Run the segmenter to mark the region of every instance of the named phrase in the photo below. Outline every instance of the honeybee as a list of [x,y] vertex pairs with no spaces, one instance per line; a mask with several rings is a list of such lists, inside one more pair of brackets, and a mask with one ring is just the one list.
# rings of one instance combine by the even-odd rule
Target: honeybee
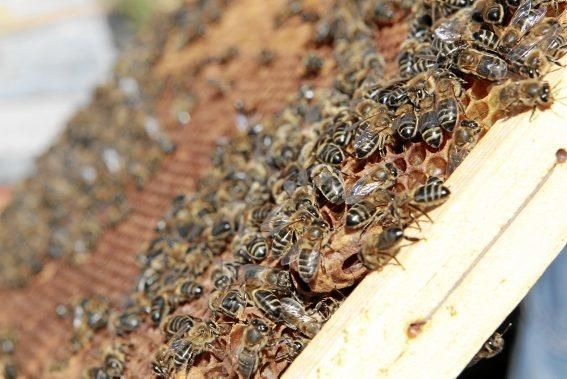
[[497,25],[502,24],[505,14],[503,6],[493,0],[482,0],[475,3],[476,10],[479,12],[484,22],[490,24],[495,24]]
[[474,31],[471,35],[473,42],[473,46],[474,46],[480,49],[485,50],[491,53],[497,53],[498,51],[500,40],[496,34],[490,30],[486,29],[481,29]]
[[384,214],[384,209],[389,203],[390,205],[392,195],[388,191],[380,190],[376,190],[376,191],[362,200],[353,204],[347,212],[345,223],[345,227],[351,230],[355,230],[368,227],[375,219],[380,220]]
[[356,129],[354,137],[353,145],[355,152],[355,157],[360,160],[369,158],[374,152],[378,151],[383,158],[386,154],[385,146],[391,141],[391,128],[393,121],[389,114],[386,107],[380,106],[376,113],[365,120],[359,122]]
[[320,164],[309,170],[310,172],[310,176],[315,186],[328,201],[334,204],[342,204],[344,201],[344,181],[340,172],[340,171],[328,165]]
[[418,130],[426,144],[434,148],[438,149],[441,145],[443,141],[443,136],[435,106],[435,95],[428,95],[419,102],[420,110],[418,125]]
[[533,8],[533,4],[532,0],[522,0],[522,1],[514,13],[507,27],[504,28],[500,36],[500,42],[499,51],[504,54],[508,53],[510,49],[517,45],[526,33],[544,17],[547,9],[545,7],[537,8]]
[[308,343],[310,339],[302,338],[295,338],[283,337],[280,339],[280,343],[284,342],[283,343],[286,347],[286,351],[284,354],[280,355],[275,358],[276,362],[282,361],[283,360],[287,360],[291,362],[298,357],[300,353],[304,350]]
[[289,266],[293,261],[297,261],[297,270],[300,277],[305,283],[311,282],[314,278],[319,268],[321,257],[321,247],[325,242],[327,235],[327,230],[322,224],[314,224],[310,226],[300,238],[289,254],[283,257],[280,262],[283,266]]
[[462,72],[467,73],[492,81],[498,81],[503,80],[506,76],[508,71],[506,62],[496,55],[477,50],[471,47],[467,47],[458,53],[456,61],[457,68]]
[[317,150],[317,157],[321,162],[329,164],[335,166],[340,166],[345,159],[345,154],[341,147],[331,142],[324,142],[320,144]]
[[449,198],[450,194],[450,190],[444,186],[443,182],[439,181],[430,181],[423,185],[418,187],[413,193],[413,203],[422,210],[427,210],[442,204]]
[[279,319],[281,311],[281,303],[278,297],[272,291],[264,289],[256,289],[251,291],[251,296],[252,300],[257,307],[264,313],[271,318],[276,320]]
[[176,315],[172,316],[169,316],[165,321],[162,326],[162,330],[165,335],[167,340],[171,339],[174,336],[182,336],[190,330],[198,320],[193,317],[189,315]]
[[119,378],[123,377],[125,369],[126,356],[123,347],[119,348],[113,348],[108,351],[105,355],[104,360],[104,364],[103,368],[106,375],[110,378]]
[[194,281],[192,280],[184,280],[179,283],[175,290],[175,295],[179,303],[182,303],[191,301],[202,296],[204,291],[203,287]]
[[266,258],[268,253],[268,246],[265,239],[262,234],[252,231],[244,233],[243,237],[237,237],[234,241],[237,245],[236,249],[233,251],[233,255],[237,260],[240,263],[260,262]]
[[163,292],[152,299],[150,308],[149,312],[150,318],[155,325],[159,325],[169,313],[177,308],[178,304],[177,298],[172,294],[165,292]]
[[531,107],[535,109],[537,107],[545,107],[551,105],[553,101],[553,97],[551,93],[551,89],[549,83],[538,79],[525,79],[527,80],[515,81],[508,81],[502,85],[497,87],[495,94],[496,93],[499,109],[508,111],[512,107]]
[[440,127],[448,132],[452,132],[456,124],[459,114],[459,99],[462,93],[462,89],[459,81],[450,74],[448,75],[443,74],[435,79],[436,95],[435,103],[437,116]]
[[416,113],[412,104],[404,104],[396,109],[396,118],[394,119],[393,128],[402,139],[407,140],[412,138],[416,135],[417,131],[417,118]]
[[209,308],[215,315],[218,311],[229,318],[240,319],[245,309],[247,302],[246,294],[239,289],[225,289],[221,290],[218,290],[212,293],[209,298]]
[[270,329],[266,323],[258,319],[253,319],[245,329],[242,337],[241,344],[238,350],[237,358],[238,364],[238,372],[246,379],[251,378],[257,370],[259,364],[261,352],[265,348],[269,341]]
[[402,228],[396,227],[391,227],[383,230],[378,236],[376,241],[373,237],[369,238],[366,238],[362,245],[362,248],[359,255],[360,259],[364,266],[371,270],[379,269],[385,265],[389,260],[394,259],[401,247],[400,242],[405,239],[414,242],[419,240],[415,238],[406,236]]
[[211,280],[215,289],[219,289],[218,290],[226,288],[236,281],[238,277],[239,266],[235,264],[227,262],[219,265],[212,270],[211,275]]
[[474,365],[483,359],[489,359],[501,353],[505,346],[505,341],[503,337],[508,330],[512,324],[510,323],[502,332],[496,331],[490,337],[483,345],[467,366],[470,367]]
[[357,180],[349,190],[345,200],[347,204],[353,204],[359,202],[372,193],[378,190],[385,190],[395,186],[398,175],[398,171],[392,163],[382,163],[373,166],[367,171],[364,174],[361,178]]
[[477,143],[482,129],[478,123],[473,120],[469,120],[465,119],[458,125],[454,132],[454,137],[448,153],[448,163],[447,172],[450,174],[458,167],[476,144]]
[[250,264],[242,266],[244,287],[248,290],[262,288],[286,293],[291,292],[292,286],[289,271],[253,264]]
[[297,300],[289,297],[281,298],[281,312],[280,316],[282,321],[289,327],[300,332],[309,338],[313,338],[318,333],[322,326],[321,318],[316,318],[316,312],[307,312],[304,305],[300,304]]

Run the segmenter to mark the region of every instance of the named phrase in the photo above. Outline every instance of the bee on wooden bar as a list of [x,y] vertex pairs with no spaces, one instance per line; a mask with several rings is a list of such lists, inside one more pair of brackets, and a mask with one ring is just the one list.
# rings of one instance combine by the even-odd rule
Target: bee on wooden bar
[[458,125],[454,132],[453,140],[448,153],[448,172],[451,173],[455,170],[469,153],[478,141],[481,128],[479,124],[473,120],[469,120],[465,119]]
[[372,270],[379,269],[393,259],[396,260],[395,256],[401,247],[399,243],[405,239],[414,242],[419,240],[415,238],[406,236],[402,228],[396,227],[392,227],[383,230],[378,236],[377,241],[373,237],[365,239],[360,254],[360,258],[365,267]]

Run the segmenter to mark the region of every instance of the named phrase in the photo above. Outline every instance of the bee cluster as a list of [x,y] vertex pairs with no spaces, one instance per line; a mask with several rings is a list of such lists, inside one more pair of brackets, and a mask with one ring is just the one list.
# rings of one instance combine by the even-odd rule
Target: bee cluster
[[[164,339],[150,366],[157,377],[170,377],[194,368],[204,375],[276,377],[300,353],[366,272],[394,263],[400,247],[417,241],[407,227],[451,195],[443,181],[459,165],[493,121],[518,111],[548,107],[553,100],[549,84],[542,77],[566,51],[564,26],[558,19],[559,1],[426,0],[417,2],[385,1],[339,1],[323,16],[301,13],[300,1],[289,1],[290,11],[276,20],[276,26],[294,15],[315,21],[314,47],[332,46],[338,72],[331,88],[317,89],[303,84],[292,101],[271,119],[247,123],[247,130],[219,143],[213,156],[213,167],[194,193],[177,196],[163,219],[156,225],[157,236],[140,256],[142,272],[128,308],[111,323],[116,334],[125,338],[146,321],[160,328]],[[395,78],[385,78],[385,61],[376,48],[376,33],[384,26],[402,20],[409,25],[409,35],[401,47]],[[303,61],[306,76],[318,75],[323,62],[312,52]]]
[[[167,15],[163,24],[156,21],[155,26],[165,25],[169,27],[154,33],[143,33],[117,64],[113,78],[107,84],[96,89],[90,104],[75,115],[52,147],[37,158],[35,174],[15,187],[13,199],[0,215],[0,284],[12,287],[24,286],[31,276],[40,272],[48,258],[65,258],[74,263],[80,263],[94,247],[99,235],[105,228],[115,225],[127,215],[130,208],[126,198],[127,188],[141,189],[147,180],[158,167],[164,156],[173,152],[176,146],[168,132],[157,119],[154,101],[162,91],[161,86],[152,81],[149,72],[163,52],[163,38],[174,36],[180,48],[202,37],[207,22],[215,22],[220,18],[222,9],[229,1],[205,1],[179,7],[177,11]],[[171,107],[178,125],[186,124],[197,101],[190,91],[183,91],[183,96]],[[199,70],[208,63],[230,59],[230,51],[220,56],[207,57],[199,66]]]

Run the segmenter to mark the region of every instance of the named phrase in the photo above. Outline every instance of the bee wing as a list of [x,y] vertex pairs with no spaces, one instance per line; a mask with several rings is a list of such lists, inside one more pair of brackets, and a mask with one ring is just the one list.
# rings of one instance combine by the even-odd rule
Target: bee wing
[[284,205],[279,205],[272,210],[261,225],[260,230],[268,236],[272,236],[281,230],[286,227],[289,222],[289,217],[284,212]]
[[532,8],[532,0],[524,0],[517,9],[512,18],[509,25],[513,25],[519,27],[522,35],[526,33],[546,15],[547,9],[546,7],[542,7],[535,9]]
[[374,182],[369,182],[366,177],[362,177],[351,187],[345,199],[346,204],[353,204],[358,202],[364,199],[370,194],[380,187],[380,183]]
[[292,246],[292,248],[285,254],[284,254],[280,260],[280,265],[287,267],[296,260],[299,254],[301,238]]
[[453,42],[457,41],[461,39],[465,28],[465,23],[458,19],[449,19],[438,26],[434,31],[435,36],[444,42]]

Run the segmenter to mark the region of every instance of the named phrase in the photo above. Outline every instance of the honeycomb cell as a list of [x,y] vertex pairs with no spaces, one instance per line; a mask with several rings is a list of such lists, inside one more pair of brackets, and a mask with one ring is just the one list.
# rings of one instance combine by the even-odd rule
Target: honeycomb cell
[[416,143],[412,145],[408,151],[407,156],[407,162],[412,166],[417,166],[421,165],[424,161],[426,156],[426,147],[424,143]]
[[444,159],[440,157],[433,157],[428,161],[427,166],[427,171],[426,171],[428,176],[443,177],[444,177],[447,169],[447,161]]

